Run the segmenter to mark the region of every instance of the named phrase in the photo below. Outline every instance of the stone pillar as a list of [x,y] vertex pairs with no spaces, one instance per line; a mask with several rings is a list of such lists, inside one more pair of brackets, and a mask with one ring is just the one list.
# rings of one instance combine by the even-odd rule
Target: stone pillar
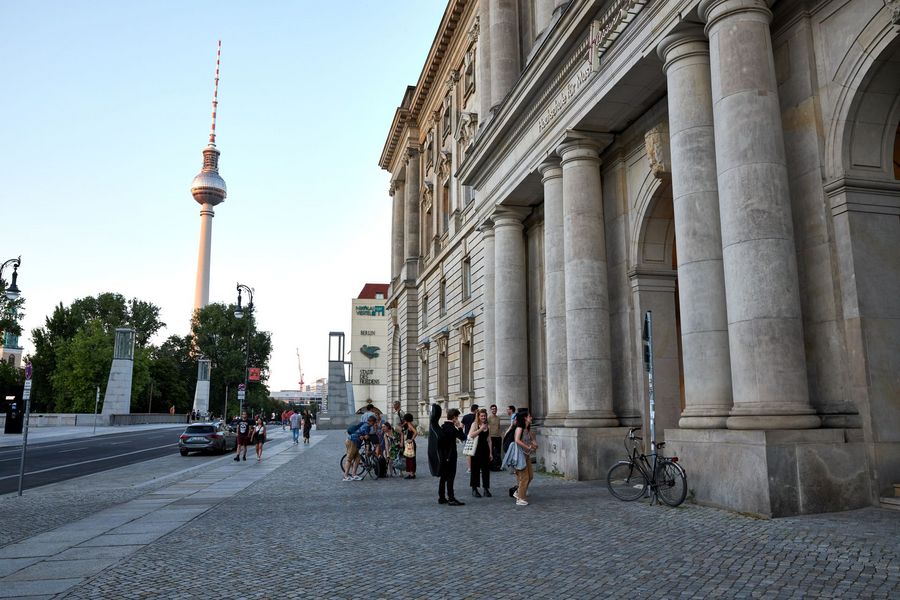
[[553,11],[555,7],[555,0],[534,0],[534,8],[535,38],[539,37],[549,24],[552,18]]
[[609,307],[604,223],[598,147],[590,140],[574,140],[561,145],[558,152],[562,159],[563,188],[564,278],[566,317],[568,396],[569,411],[565,422],[566,426],[585,427],[610,427],[618,424],[613,408],[611,373]]
[[769,26],[772,16],[765,0],[703,0],[698,7],[709,37],[716,154],[734,406],[726,426],[733,429],[796,429],[817,427],[820,423],[809,402],[796,258],[781,120]]
[[[483,273],[484,281],[483,285],[484,335],[483,350],[485,389],[485,403],[488,407],[495,402],[495,310],[494,306],[495,292],[495,243],[493,223],[489,220],[480,226],[483,246]],[[506,408],[501,406],[500,409]]]
[[404,236],[406,269],[405,274],[405,279],[414,281],[418,275],[418,268],[420,253],[419,231],[420,227],[419,209],[420,197],[420,161],[418,148],[407,148],[406,167],[405,200],[405,225]]
[[489,2],[491,91],[491,106],[492,110],[501,104],[519,76],[519,60],[517,0],[488,0]]
[[392,216],[391,279],[392,286],[401,274],[405,255],[404,239],[405,237],[405,225],[404,218],[406,197],[405,199],[405,189],[402,181],[396,181],[391,183],[390,193],[392,200],[393,207]]
[[543,423],[548,426],[561,425],[568,413],[568,388],[567,355],[564,236],[563,213],[563,187],[562,170],[558,158],[543,163],[540,167],[544,189],[544,274],[547,398],[547,414]]
[[677,250],[685,408],[678,423],[680,428],[724,428],[732,405],[732,388],[719,207],[708,40],[699,27],[665,37],[657,48],[667,77],[673,200]]
[[490,50],[490,13],[488,1],[482,0],[479,4],[478,12],[479,26],[476,67],[477,71],[478,117],[478,127],[482,128],[490,116],[491,102],[491,73]]
[[527,345],[525,248],[522,219],[522,211],[500,207],[493,215],[495,244],[494,328],[495,334],[495,402],[500,406],[514,405],[518,407],[528,405]]

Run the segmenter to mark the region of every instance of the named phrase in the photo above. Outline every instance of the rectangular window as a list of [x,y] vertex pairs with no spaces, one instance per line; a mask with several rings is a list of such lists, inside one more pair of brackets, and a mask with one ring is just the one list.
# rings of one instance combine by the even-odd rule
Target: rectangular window
[[426,293],[422,298],[422,306],[421,329],[422,333],[428,326],[428,296]]
[[429,399],[429,366],[427,353],[429,352],[427,346],[420,351],[420,402],[428,403]]
[[474,322],[470,320],[462,325],[460,329],[460,394],[474,394],[474,361],[473,342]]
[[448,364],[447,347],[446,342],[439,351],[438,358],[438,396],[446,399],[448,396],[447,387],[448,389]]
[[439,302],[440,310],[440,316],[442,317],[446,315],[446,279],[441,279],[440,284]]
[[471,296],[472,291],[471,270],[471,260],[469,256],[463,258],[461,269],[462,300],[468,300]]

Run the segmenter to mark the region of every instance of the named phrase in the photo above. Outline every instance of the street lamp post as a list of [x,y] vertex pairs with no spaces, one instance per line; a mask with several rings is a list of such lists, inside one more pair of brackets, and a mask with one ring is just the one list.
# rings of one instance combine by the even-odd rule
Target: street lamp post
[[19,257],[7,260],[0,265],[0,279],[2,279],[2,274],[6,267],[12,264],[14,269],[10,285],[5,289],[5,296],[10,300],[16,300],[20,294],[20,290],[17,285],[17,277],[18,275],[17,270],[21,263],[21,255]]
[[[250,346],[250,342],[252,319],[252,312],[254,307],[253,298],[253,289],[243,284],[238,283],[236,287],[238,294],[237,307],[233,315],[240,320],[244,315],[244,310],[242,306],[242,291],[245,291],[249,297],[249,301],[246,310],[248,317],[245,363],[244,378],[244,384],[245,394],[248,387],[249,377]],[[244,412],[244,400],[242,399],[240,403],[240,411]]]

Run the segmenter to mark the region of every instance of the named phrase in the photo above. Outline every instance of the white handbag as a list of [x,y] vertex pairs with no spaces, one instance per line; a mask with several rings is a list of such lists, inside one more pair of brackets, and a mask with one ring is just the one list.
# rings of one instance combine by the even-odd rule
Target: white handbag
[[463,450],[463,454],[467,456],[474,456],[478,445],[479,436],[473,437],[468,437],[465,443]]

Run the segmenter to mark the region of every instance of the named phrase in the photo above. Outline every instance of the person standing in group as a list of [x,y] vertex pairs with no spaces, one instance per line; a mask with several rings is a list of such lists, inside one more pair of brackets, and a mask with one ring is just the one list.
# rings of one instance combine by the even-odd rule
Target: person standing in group
[[293,443],[296,445],[299,444],[299,438],[301,423],[301,414],[295,411],[290,417],[289,421],[293,439]]
[[407,412],[402,419],[402,427],[404,443],[403,450],[405,461],[405,470],[407,474],[404,479],[416,479],[416,438],[418,435],[417,429],[413,423],[413,415]]
[[507,408],[507,415],[510,419],[509,426],[503,434],[501,452],[501,456],[505,456],[509,446],[513,443],[516,421],[517,412],[515,406],[509,405]]
[[236,447],[236,454],[233,461],[240,461],[242,456],[244,461],[246,461],[247,450],[250,440],[252,426],[248,418],[247,412],[243,411],[236,425],[237,440]]
[[456,499],[454,491],[454,483],[457,465],[457,440],[466,440],[459,418],[460,412],[457,408],[450,408],[447,413],[447,419],[441,426],[441,434],[438,444],[438,451],[440,463],[439,503],[454,506],[460,506],[465,504]]
[[370,417],[375,417],[377,422],[378,417],[374,411],[375,407],[370,401],[366,406],[366,408],[360,419],[360,423],[364,424],[367,423]]
[[[477,411],[480,407],[476,404],[472,404],[469,413],[462,417],[461,421],[463,426],[463,431],[466,436],[468,436],[473,423],[475,420]],[[467,456],[467,473],[471,473],[472,462],[470,457]]]
[[266,440],[266,426],[261,415],[257,417],[256,424],[253,430],[252,439],[255,443],[256,447],[257,462],[260,462],[262,458],[263,446]]
[[489,429],[487,410],[482,408],[476,414],[475,420],[469,431],[468,438],[477,439],[474,453],[471,457],[471,467],[470,484],[473,497],[482,497],[478,490],[479,478],[484,492],[484,497],[492,497],[490,490],[490,469],[492,458],[492,442]]
[[501,451],[501,420],[497,412],[497,405],[492,404],[487,419],[492,452],[490,469],[496,471],[500,471]]
[[303,440],[304,444],[309,444],[310,440],[310,433],[312,425],[311,415],[308,410],[304,410],[302,417],[302,424]]
[[533,469],[531,457],[538,447],[534,440],[531,430],[532,416],[526,408],[516,415],[516,424],[514,442],[518,448],[519,453],[524,454],[524,463],[521,470],[517,464],[515,470],[517,485],[510,489],[510,495],[516,499],[516,506],[528,506],[528,488],[533,478]]

